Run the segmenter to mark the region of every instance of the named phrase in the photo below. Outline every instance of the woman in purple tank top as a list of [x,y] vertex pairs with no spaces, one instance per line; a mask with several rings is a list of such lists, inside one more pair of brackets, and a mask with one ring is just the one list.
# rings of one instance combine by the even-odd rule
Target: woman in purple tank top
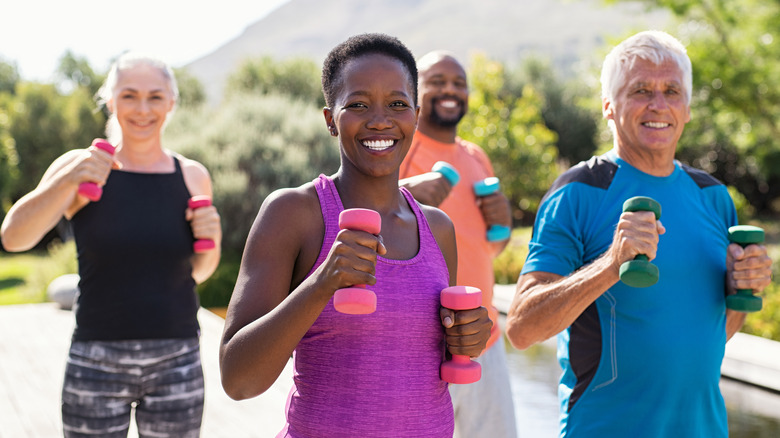
[[[417,71],[413,56],[399,40],[378,33],[354,36],[332,50],[323,66],[322,83],[327,106],[324,111],[327,128],[339,141],[342,165],[334,176],[322,176],[300,187],[277,190],[265,200],[249,234],[239,275],[228,310],[220,355],[223,387],[235,399],[253,398],[268,389],[280,374],[292,354],[294,362],[294,381],[286,408],[287,422],[279,437],[364,437],[452,437],[453,414],[446,383],[439,378],[439,367],[446,354],[477,356],[484,349],[492,327],[485,307],[457,312],[439,306],[439,291],[455,282],[457,265],[454,229],[447,215],[435,208],[418,204],[407,191],[398,188],[399,167],[410,146],[417,122]],[[342,314],[334,308],[333,297],[337,290],[362,283],[376,293],[376,310],[369,314]],[[338,214],[350,208],[374,209],[382,217],[379,235],[357,230],[339,230]]]

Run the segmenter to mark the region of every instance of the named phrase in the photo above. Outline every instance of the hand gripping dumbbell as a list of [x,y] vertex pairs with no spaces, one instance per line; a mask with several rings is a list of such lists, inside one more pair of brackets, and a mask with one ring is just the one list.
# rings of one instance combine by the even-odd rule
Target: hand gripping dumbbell
[[437,161],[432,167],[431,171],[440,173],[453,187],[459,182],[460,178],[459,174],[455,168],[450,164],[444,161]]
[[[367,289],[366,285],[358,284],[348,288],[343,288],[336,291],[334,295],[334,306],[337,311],[347,314],[369,314],[375,312],[377,300],[376,294],[372,291]],[[339,216],[339,228],[344,229],[364,231],[376,235],[380,234],[381,226],[381,217],[378,212],[368,209],[354,208],[342,211]]]
[[[481,377],[481,366],[478,362],[472,361],[470,357],[466,355],[452,355],[452,360],[443,362],[440,368],[441,377],[444,381],[455,384],[465,384],[477,382]],[[442,290],[440,295],[441,305],[446,308],[454,310],[466,310],[478,308],[482,305],[482,294],[481,290],[475,287],[465,286],[452,286]]]
[[[500,183],[498,177],[488,177],[481,181],[476,182],[473,187],[476,197],[482,197],[487,196],[498,192],[500,188]],[[506,226],[498,224],[491,224],[487,231],[487,241],[499,241],[509,239],[511,235],[511,229]]]
[[[761,310],[762,306],[762,298],[753,294],[751,289],[738,289],[735,294],[726,296],[726,308],[742,312],[755,312]],[[765,235],[764,230],[758,227],[746,225],[741,225],[737,226],[733,226],[728,229],[728,237],[730,242],[738,244],[744,248],[751,244],[759,244],[764,242]]]
[[[78,189],[78,193],[83,196],[94,202],[100,200],[102,196],[102,188],[97,183],[91,182],[84,182],[79,185]],[[110,144],[107,140],[101,139],[94,139],[92,143],[93,147],[103,150],[111,155],[115,154],[115,147]]]
[[[211,197],[204,195],[192,196],[188,201],[188,205],[190,209],[194,210],[202,207],[206,207],[212,205]],[[193,249],[195,253],[202,253],[214,249],[216,245],[214,241],[210,239],[199,239],[194,242]]]
[[[648,257],[643,254],[639,254],[631,261],[624,262],[621,266],[619,272],[621,281],[629,286],[638,288],[651,286],[657,282],[659,277],[659,270],[655,265],[648,261]],[[623,205],[623,212],[652,211],[655,215],[656,220],[660,219],[661,213],[661,205],[653,199],[648,197],[637,196],[626,200]]]

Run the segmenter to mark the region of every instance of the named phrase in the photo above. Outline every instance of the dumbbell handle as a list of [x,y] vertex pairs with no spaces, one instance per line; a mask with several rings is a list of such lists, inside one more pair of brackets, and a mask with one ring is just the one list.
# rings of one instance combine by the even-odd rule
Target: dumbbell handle
[[[440,370],[442,380],[456,384],[465,384],[477,382],[481,377],[481,366],[478,362],[472,361],[470,357],[466,355],[452,355],[452,360],[442,363]],[[468,286],[452,286],[442,290],[440,295],[441,305],[446,308],[454,310],[466,310],[478,308],[482,305],[482,293],[480,289]]]
[[[79,185],[78,190],[79,194],[94,202],[100,200],[102,196],[102,189],[96,182],[84,182]],[[103,150],[113,156],[115,152],[115,147],[111,145],[107,140],[97,138],[92,141],[92,147]]]
[[[203,195],[192,196],[188,201],[189,208],[194,210],[200,208],[212,205],[211,197]],[[193,249],[195,253],[202,253],[214,249],[216,246],[215,242],[211,239],[199,239],[194,242]]]
[[[763,302],[762,298],[753,294],[752,289],[737,289],[736,294],[727,296],[726,301],[727,308],[743,312],[754,312],[762,309]],[[758,227],[746,225],[731,226],[728,231],[729,242],[738,244],[744,248],[752,244],[760,244],[764,242],[765,238],[765,233],[763,229]]]
[[[626,284],[633,287],[647,287],[653,285],[658,281],[659,275],[658,268],[653,264],[648,261],[649,257],[644,254],[637,254],[633,260],[622,264],[619,271],[620,279]],[[623,212],[653,211],[656,220],[660,219],[661,213],[661,207],[659,203],[653,199],[648,197],[639,196],[630,198],[623,203]]]
[[[475,195],[478,197],[488,196],[498,192],[500,188],[500,180],[496,177],[488,177],[483,180],[476,182],[473,187]],[[490,224],[487,234],[487,240],[491,242],[505,240],[511,238],[511,231],[510,227],[498,224]]]
[[[362,284],[358,284],[351,287],[337,290],[334,294],[334,308],[341,313],[350,314],[369,314],[374,312],[376,308],[376,296],[374,292],[367,289],[366,285]],[[381,228],[381,217],[378,212],[368,209],[354,208],[342,211],[339,216],[339,229],[345,229],[363,231],[376,235],[380,234]]]
[[455,168],[450,164],[444,161],[437,161],[432,167],[431,171],[440,173],[453,187],[459,182],[460,178],[459,174]]

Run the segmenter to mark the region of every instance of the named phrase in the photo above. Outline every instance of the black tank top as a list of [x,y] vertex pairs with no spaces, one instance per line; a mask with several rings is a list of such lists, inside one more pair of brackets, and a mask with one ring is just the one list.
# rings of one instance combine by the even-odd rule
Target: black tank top
[[87,204],[72,219],[78,254],[80,281],[80,294],[76,309],[76,325],[73,340],[110,340],[184,338],[197,336],[199,329],[197,319],[198,301],[192,276],[193,237],[190,225],[185,219],[185,211],[190,194],[185,184],[179,161],[174,157],[175,171],[169,174],[125,172],[113,169],[104,187],[101,200]]

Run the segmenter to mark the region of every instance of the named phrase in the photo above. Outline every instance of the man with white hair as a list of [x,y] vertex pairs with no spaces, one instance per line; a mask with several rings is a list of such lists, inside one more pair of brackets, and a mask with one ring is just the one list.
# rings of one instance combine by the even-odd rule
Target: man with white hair
[[[725,308],[726,297],[740,289],[752,289],[756,294],[770,283],[771,263],[764,246],[728,244],[727,229],[737,223],[736,210],[725,185],[709,175],[675,160],[675,151],[685,125],[691,118],[691,63],[682,44],[667,33],[649,30],[630,37],[614,48],[605,60],[602,71],[602,109],[614,135],[614,149],[575,166],[558,178],[541,202],[525,264],[507,318],[506,334],[515,347],[522,349],[558,334],[558,357],[563,370],[559,387],[561,406],[561,437],[728,437],[726,409],[719,388],[720,369],[726,342],[742,325],[746,314]],[[661,272],[656,283],[631,286],[620,280],[620,265],[643,253]],[[662,215],[653,211],[623,211],[625,201],[638,195],[652,198],[662,206]]]

